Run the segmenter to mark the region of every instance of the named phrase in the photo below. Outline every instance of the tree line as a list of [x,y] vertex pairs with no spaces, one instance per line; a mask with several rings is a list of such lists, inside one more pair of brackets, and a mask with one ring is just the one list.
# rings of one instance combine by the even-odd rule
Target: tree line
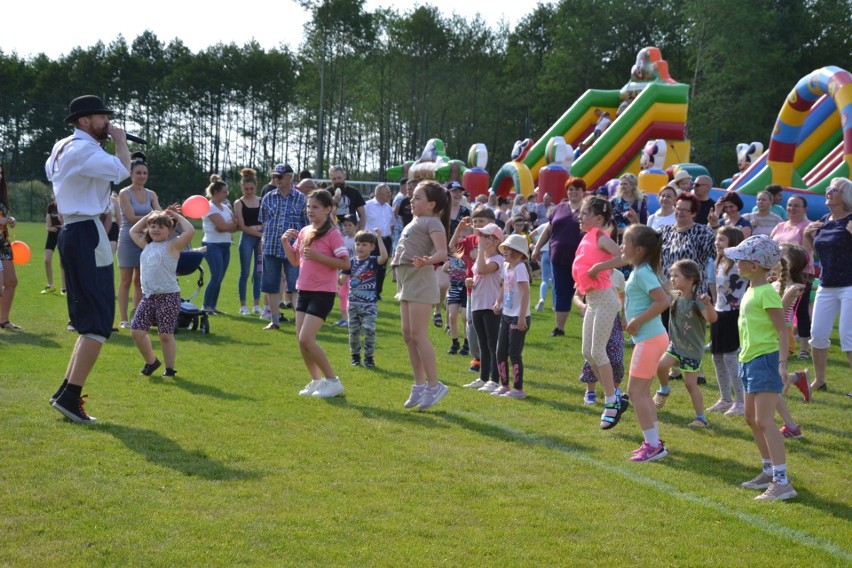
[[218,172],[234,182],[240,167],[253,166],[262,174],[282,160],[322,175],[331,163],[344,165],[353,179],[382,179],[386,168],[417,157],[430,137],[444,139],[449,157],[465,159],[470,145],[485,142],[490,152],[489,170],[493,173],[508,159],[515,139],[539,137],[587,88],[618,89],[627,82],[638,50],[651,44],[660,48],[674,79],[690,85],[688,133],[693,145],[692,160],[706,165],[717,181],[736,171],[735,143],[759,140],[766,144],[782,102],[803,75],[828,64],[850,69],[852,5],[848,0],[752,0],[563,0],[539,6],[517,21],[490,28],[482,20],[443,15],[429,4],[402,12],[393,9],[365,10],[364,0],[302,0],[312,17],[295,52],[285,46],[265,51],[257,43],[214,45],[193,54],[178,38],[166,43],[149,30],[129,42],[121,35],[109,44],[76,49],[55,60],[42,54],[27,58],[0,51],[0,158],[12,181],[44,179],[43,163],[54,142],[70,132],[62,122],[70,99],[85,93],[101,95],[116,112],[115,121],[149,140],[150,184],[166,203],[204,188],[209,173]]

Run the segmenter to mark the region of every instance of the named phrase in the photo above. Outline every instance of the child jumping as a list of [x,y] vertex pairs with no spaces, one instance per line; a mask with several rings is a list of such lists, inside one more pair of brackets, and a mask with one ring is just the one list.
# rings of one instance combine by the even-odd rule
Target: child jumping
[[[337,271],[349,269],[350,261],[342,236],[332,221],[333,198],[327,190],[319,189],[311,192],[307,199],[307,217],[310,224],[299,231],[288,229],[281,238],[285,254],[291,265],[300,267],[296,288],[298,293],[295,309],[296,331],[303,359],[312,379],[298,394],[317,398],[331,398],[343,394],[344,388],[332,368],[324,351],[316,341],[317,334],[333,307],[337,290]],[[292,246],[289,241],[295,237],[295,241]]]
[[585,360],[589,362],[595,375],[603,386],[606,398],[600,426],[602,430],[613,428],[629,405],[628,401],[621,397],[614,384],[612,366],[606,351],[606,347],[616,316],[620,310],[620,304],[610,281],[610,269],[623,266],[622,253],[614,239],[614,230],[611,236],[606,235],[602,229],[612,220],[612,208],[607,200],[592,196],[585,199],[581,207],[580,221],[581,229],[586,232],[577,250],[572,268],[572,275],[580,294],[585,294],[587,306],[583,321],[582,352]]
[[669,370],[675,366],[681,371],[695,411],[695,417],[687,426],[695,428],[703,428],[709,426],[704,410],[703,396],[698,385],[698,377],[705,348],[706,322],[716,322],[717,316],[709,295],[703,294],[699,298],[695,297],[701,283],[701,277],[704,269],[692,260],[684,259],[674,263],[669,270],[671,289],[677,293],[671,304],[669,326],[670,344],[666,353],[659,362],[657,374],[661,387],[652,400],[658,409],[663,407],[669,395],[670,386],[668,382]]
[[[388,258],[380,230],[375,228],[375,234],[362,230],[355,235],[355,255],[350,261],[350,269],[343,272],[343,276],[348,276],[348,323],[351,364],[355,366],[361,365],[361,334],[362,328],[364,333],[364,367],[371,369],[375,367],[374,359],[376,323],[378,310],[377,297],[377,276],[379,267],[385,264]],[[377,246],[379,253],[378,257],[370,255]]]
[[[502,270],[503,292],[494,308],[495,313],[501,313],[500,326],[497,342],[496,357],[501,386],[492,392],[492,396],[520,399],[527,398],[523,386],[523,363],[522,354],[526,333],[531,322],[530,299],[530,290],[529,245],[525,235],[514,234],[507,237],[499,247],[499,251],[505,255]],[[513,384],[510,389],[508,363],[511,358]]]
[[450,198],[445,189],[435,181],[425,179],[416,186],[411,197],[412,221],[404,228],[393,257],[392,265],[395,269],[397,280],[397,298],[400,302],[402,334],[407,347],[415,382],[410,395],[404,404],[405,409],[417,406],[420,410],[428,409],[440,401],[448,393],[448,387],[437,379],[435,351],[428,337],[428,324],[432,306],[441,303],[436,271],[434,265],[447,260]]
[[[743,298],[739,328],[741,348],[739,374],[746,391],[745,419],[751,429],[762,460],[762,472],[740,486],[749,489],[766,489],[756,500],[786,500],[798,495],[788,480],[783,434],[775,427],[774,414],[781,392],[788,381],[787,370],[789,340],[784,319],[781,297],[768,281],[767,274],[782,258],[780,247],[765,234],[749,237],[736,247],[724,250],[727,258],[737,261],[739,273],[751,280],[751,286]],[[786,272],[786,262],[782,262],[782,274]]]
[[[163,363],[155,356],[148,332],[151,326],[156,324],[166,367],[164,376],[171,377],[176,376],[176,344],[174,335],[177,325],[181,299],[176,273],[180,251],[191,243],[195,230],[190,222],[172,210],[160,211],[155,210],[140,219],[130,230],[130,236],[134,243],[142,249],[140,257],[140,275],[143,297],[136,310],[131,323],[131,334],[145,362],[141,372],[144,376],[151,376]],[[183,232],[169,241],[169,236],[177,224]]]
[[666,456],[668,452],[659,434],[657,411],[651,396],[651,384],[669,342],[669,338],[662,323],[661,315],[669,306],[669,297],[663,287],[660,272],[660,260],[662,249],[662,236],[647,225],[632,224],[628,227],[623,235],[622,246],[623,258],[634,266],[626,283],[625,298],[626,331],[630,334],[635,345],[630,364],[628,391],[645,441],[633,454],[630,461],[643,462],[655,461]]

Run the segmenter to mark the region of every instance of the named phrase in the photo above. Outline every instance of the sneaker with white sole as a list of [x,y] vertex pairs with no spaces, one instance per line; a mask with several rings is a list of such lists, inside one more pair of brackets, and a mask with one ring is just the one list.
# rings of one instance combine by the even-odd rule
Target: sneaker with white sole
[[336,378],[334,379],[321,379],[321,384],[312,392],[311,396],[314,398],[331,398],[339,396],[345,391],[340,380]]
[[264,320],[271,320],[271,311],[267,309],[263,310],[259,318],[259,319]]
[[437,404],[447,393],[449,389],[447,386],[440,382],[434,387],[426,387],[418,407],[419,410],[425,410]]
[[655,447],[645,442],[636,450],[630,460],[636,462],[649,462],[658,460],[666,456],[668,452],[667,451],[662,440],[660,440],[659,446]]
[[492,394],[490,395],[499,397],[506,393],[508,393],[510,389],[508,386],[499,386],[490,393]]
[[241,306],[239,310],[240,315],[249,315],[252,313],[251,312],[247,306]]
[[412,408],[418,405],[423,397],[426,388],[425,384],[423,385],[414,385],[411,390],[410,396],[409,397],[404,404],[404,408]]
[[130,329],[131,327],[131,325],[129,321],[121,321],[119,325],[119,328],[122,329]]
[[84,400],[88,395],[76,398],[66,389],[52,404],[53,407],[69,419],[76,423],[93,423],[98,422],[96,418],[88,415],[83,408]]
[[728,411],[732,407],[734,403],[731,401],[726,401],[720,398],[715,404],[708,408],[707,407],[707,412],[724,412]]
[[586,391],[584,395],[583,401],[584,405],[590,405],[588,406],[596,405],[597,401],[597,393],[594,391]]
[[314,391],[319,387],[322,382],[322,379],[312,379],[303,389],[299,391],[299,396],[311,396]]
[[536,305],[535,308],[535,310],[539,312],[543,311],[544,304],[544,300],[542,299],[540,299]]
[[525,399],[526,397],[525,392],[521,389],[512,388],[508,391],[500,396],[504,398],[521,399]]
[[791,499],[797,496],[797,493],[789,482],[783,484],[773,481],[769,485],[765,492],[755,497],[755,500],[784,500]]
[[476,379],[476,380],[470,383],[463,385],[463,388],[474,389],[479,389],[487,384],[486,382],[479,378]]
[[481,387],[477,389],[478,391],[491,393],[500,387],[499,383],[490,380]]
[[761,490],[767,489],[773,481],[773,477],[772,474],[761,471],[761,473],[754,478],[741,484],[741,487],[746,489]]
[[723,414],[728,417],[739,416],[744,416],[744,403],[739,402],[735,402],[731,405],[730,409]]
[[252,312],[253,314],[262,315],[264,312],[264,310],[260,308],[260,306],[259,305],[255,305],[254,307],[253,305]]

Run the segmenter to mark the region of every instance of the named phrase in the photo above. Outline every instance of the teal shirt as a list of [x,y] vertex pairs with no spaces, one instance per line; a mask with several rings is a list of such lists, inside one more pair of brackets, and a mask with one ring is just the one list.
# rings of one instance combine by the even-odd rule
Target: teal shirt
[[[628,322],[648,309],[654,303],[649,293],[654,289],[662,287],[660,280],[651,268],[649,264],[645,263],[633,270],[628,278],[625,289],[625,314]],[[631,340],[635,343],[655,337],[665,332],[661,317],[658,315],[640,326],[639,331]]]
[[[786,212],[786,208],[779,204],[773,204],[770,209],[770,212],[775,214],[779,216],[783,221],[787,221],[789,218]],[[757,205],[752,208],[752,213],[757,213],[758,211]]]

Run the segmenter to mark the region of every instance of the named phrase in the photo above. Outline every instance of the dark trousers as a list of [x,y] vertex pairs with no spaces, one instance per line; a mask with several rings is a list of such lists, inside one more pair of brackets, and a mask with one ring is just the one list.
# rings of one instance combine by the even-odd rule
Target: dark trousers
[[479,345],[480,355],[480,380],[487,381],[501,382],[496,362],[496,352],[501,316],[490,309],[478,310],[472,312],[472,322]]
[[511,317],[503,315],[501,319],[496,352],[498,369],[502,386],[509,386],[509,374],[508,365],[511,359],[513,387],[518,390],[523,390],[523,368],[522,353],[526,333],[529,328],[531,318],[526,316],[527,330],[519,331],[517,324],[519,317]]
[[[388,260],[385,264],[379,265],[377,272],[377,277],[376,288],[377,294],[380,298],[381,296],[383,288],[383,283],[385,279],[387,266],[393,254],[392,246],[393,238],[391,235],[381,237],[388,255]],[[375,249],[371,254],[371,256],[379,256],[378,244]]]

